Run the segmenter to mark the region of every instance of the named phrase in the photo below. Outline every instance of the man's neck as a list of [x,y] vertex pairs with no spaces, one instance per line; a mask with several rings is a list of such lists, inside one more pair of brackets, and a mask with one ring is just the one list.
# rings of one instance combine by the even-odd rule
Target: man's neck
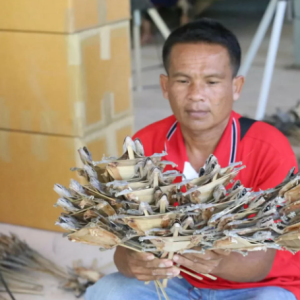
[[205,162],[209,155],[213,153],[217,146],[219,142],[228,123],[230,117],[229,117],[216,126],[208,130],[203,131],[199,132],[192,132],[181,126],[181,129],[189,160],[194,169],[198,172]]

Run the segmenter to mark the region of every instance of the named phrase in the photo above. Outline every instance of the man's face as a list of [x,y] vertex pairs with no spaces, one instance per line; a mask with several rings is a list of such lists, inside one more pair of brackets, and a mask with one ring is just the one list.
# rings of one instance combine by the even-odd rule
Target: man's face
[[173,47],[170,55],[169,62],[168,76],[161,74],[161,84],[163,92],[165,98],[169,100],[172,110],[176,118],[182,126],[191,131],[196,132],[210,129],[214,127],[228,119],[233,106],[233,102],[238,99],[244,82],[244,77],[239,77],[233,78],[233,72],[228,52],[225,47],[215,44],[200,43],[196,44],[178,44]]

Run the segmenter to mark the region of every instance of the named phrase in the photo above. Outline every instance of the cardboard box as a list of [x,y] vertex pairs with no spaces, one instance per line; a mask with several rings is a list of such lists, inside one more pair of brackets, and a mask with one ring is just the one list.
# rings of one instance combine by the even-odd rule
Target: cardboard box
[[81,137],[95,130],[107,127],[111,123],[131,113],[131,79],[129,22],[125,21],[70,35],[0,31],[0,129],[8,129],[32,132]]
[[1,183],[0,194],[0,222],[9,223],[43,229],[50,230],[60,231],[60,227],[53,225],[60,214],[60,209],[53,207],[58,197],[53,190],[54,183],[58,183],[68,186],[71,178],[79,180],[76,173],[71,172],[70,168],[75,166],[80,167],[82,164],[76,151],[85,144],[92,152],[94,160],[101,160],[104,153],[107,155],[121,155],[123,140],[126,135],[132,135],[133,121],[133,117],[127,117],[113,123],[106,128],[83,139],[76,138],[37,134],[0,130],[0,179]]
[[66,33],[72,33],[118,21],[125,20],[130,18],[130,0],[55,0],[51,1],[45,0],[0,0],[0,30],[7,30],[43,32]]

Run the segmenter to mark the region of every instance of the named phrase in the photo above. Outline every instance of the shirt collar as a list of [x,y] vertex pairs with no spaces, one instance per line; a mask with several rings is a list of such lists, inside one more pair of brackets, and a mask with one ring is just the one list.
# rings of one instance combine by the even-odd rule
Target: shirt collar
[[225,167],[235,162],[238,147],[239,139],[238,116],[239,115],[234,112],[232,112],[229,119],[228,123],[216,148],[213,154],[216,156],[221,167]]
[[[228,123],[216,148],[213,154],[217,157],[218,160],[221,167],[225,167],[230,164],[235,162],[237,151],[238,146],[239,134],[238,122],[239,115],[232,111]],[[179,171],[184,173],[185,169],[189,169],[189,174],[191,174],[191,167],[189,163],[187,153],[179,123],[174,116],[174,121],[171,126],[166,137],[165,144],[165,150],[168,154],[166,157],[167,160],[175,162],[178,166],[177,168]]]

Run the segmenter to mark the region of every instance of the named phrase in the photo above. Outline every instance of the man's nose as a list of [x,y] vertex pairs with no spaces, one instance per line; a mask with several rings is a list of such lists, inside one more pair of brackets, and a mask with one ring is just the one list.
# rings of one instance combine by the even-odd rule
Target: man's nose
[[205,87],[203,84],[199,83],[192,83],[189,87],[189,100],[196,102],[202,101],[206,101],[207,97],[206,96]]

